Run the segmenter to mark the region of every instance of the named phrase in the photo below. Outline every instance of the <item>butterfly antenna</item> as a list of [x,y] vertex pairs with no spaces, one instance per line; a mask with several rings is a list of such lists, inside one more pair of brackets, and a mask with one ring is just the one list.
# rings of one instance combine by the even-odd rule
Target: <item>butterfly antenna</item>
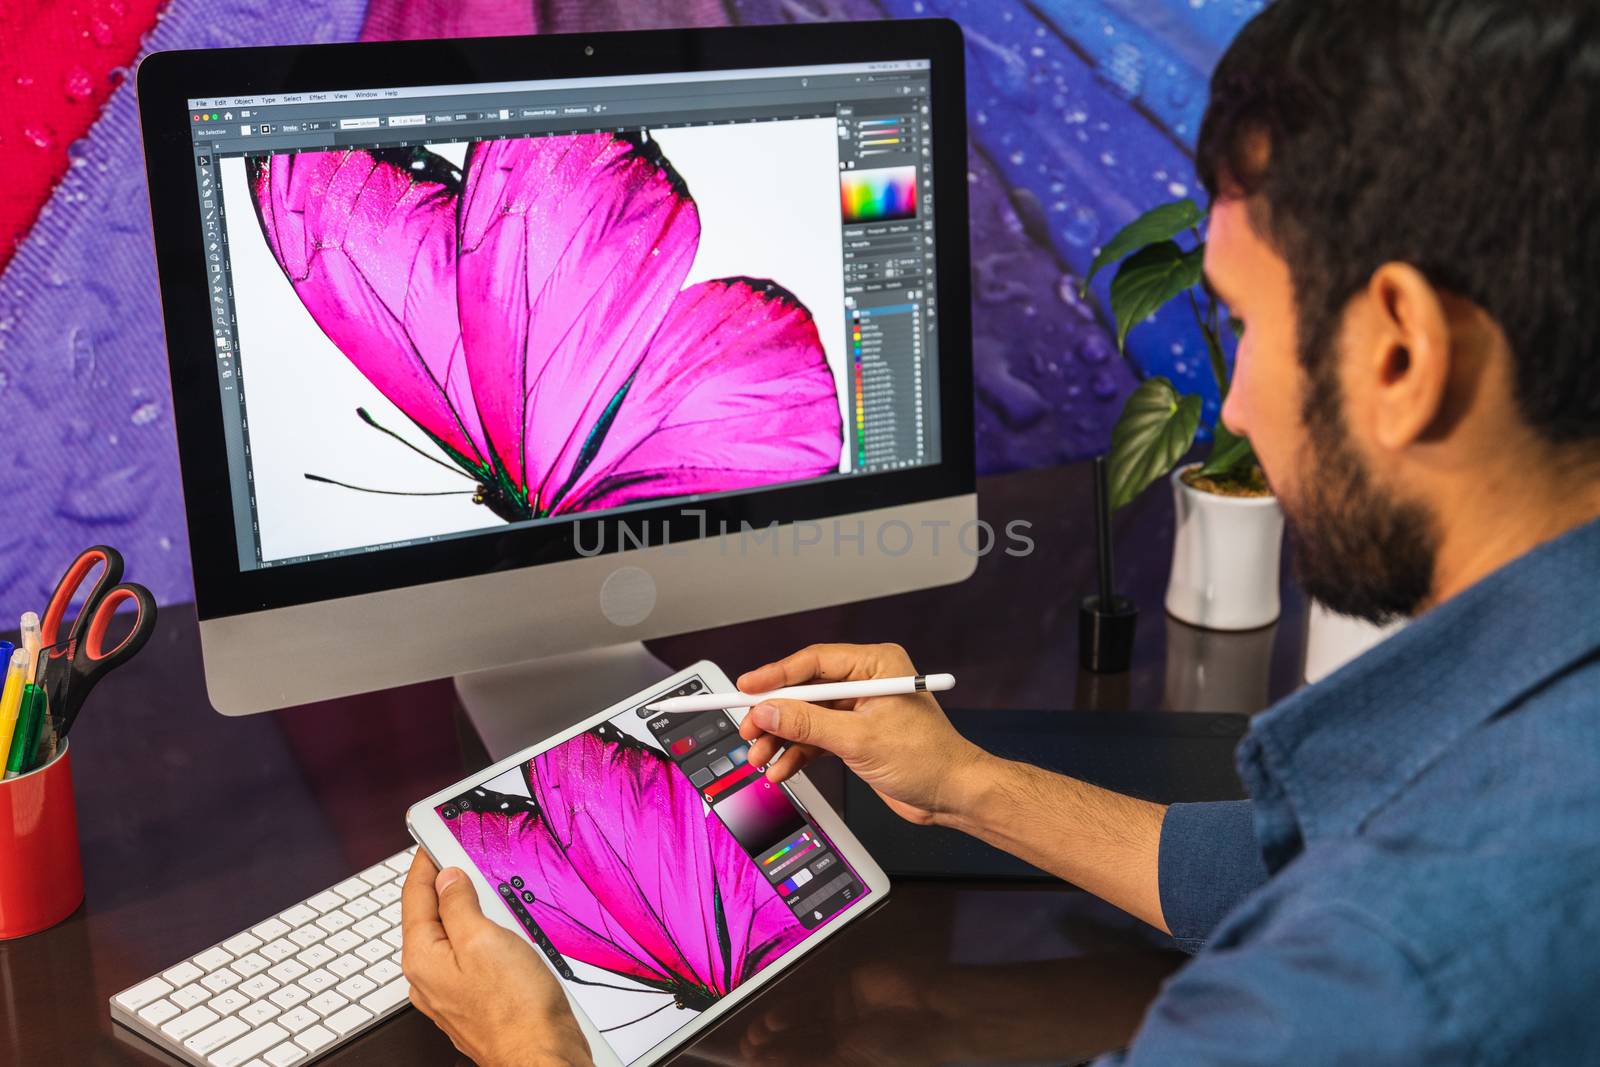
[[435,491],[423,492],[388,490],[357,486],[330,478],[310,473],[304,473],[304,477],[308,480],[321,483],[329,484],[360,492],[383,495],[410,496],[440,496],[473,495],[475,490],[443,491]]
[[364,407],[357,407],[357,413],[359,418],[368,425],[391,437],[409,449],[426,459],[462,477],[473,478],[468,474],[459,468],[430,455],[395,432],[379,424]]
[[598,1032],[603,1033],[607,1033],[630,1026],[643,1021],[664,1010],[669,1007],[673,1006],[673,1002],[668,1002],[660,1007],[635,1019],[608,1027],[600,1028]]

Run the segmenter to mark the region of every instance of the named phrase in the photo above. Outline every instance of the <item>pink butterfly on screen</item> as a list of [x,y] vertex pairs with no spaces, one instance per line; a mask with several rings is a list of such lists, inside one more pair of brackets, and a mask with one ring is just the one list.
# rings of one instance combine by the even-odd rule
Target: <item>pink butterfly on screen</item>
[[700,241],[699,211],[683,182],[647,135],[586,134],[473,143],[462,171],[423,148],[330,151],[251,157],[247,168],[255,206],[268,245],[313,319],[356,368],[425,433],[454,469],[475,482],[474,499],[509,522],[671,496],[737,490],[807,478],[837,470],[842,437],[835,387],[811,313],[789,292],[773,281],[734,276],[683,287]]
[[605,724],[535,758],[522,769],[531,799],[478,788],[467,795],[471,805],[446,823],[488,880],[503,887],[516,883],[534,899],[522,905],[561,955],[628,978],[649,989],[669,995],[681,1007],[702,1011],[805,938],[805,929],[683,773],[656,751]]

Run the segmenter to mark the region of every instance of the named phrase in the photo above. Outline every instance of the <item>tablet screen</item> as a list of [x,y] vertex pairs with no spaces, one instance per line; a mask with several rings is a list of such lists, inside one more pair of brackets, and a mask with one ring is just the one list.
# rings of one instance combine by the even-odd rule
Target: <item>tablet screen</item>
[[[623,1062],[631,1064],[869,893],[867,887],[783,786],[773,786],[747,758],[748,749],[728,712],[653,714],[631,709],[437,806],[436,811],[511,913],[555,966],[567,988]],[[653,699],[704,690],[703,682],[695,680]]]

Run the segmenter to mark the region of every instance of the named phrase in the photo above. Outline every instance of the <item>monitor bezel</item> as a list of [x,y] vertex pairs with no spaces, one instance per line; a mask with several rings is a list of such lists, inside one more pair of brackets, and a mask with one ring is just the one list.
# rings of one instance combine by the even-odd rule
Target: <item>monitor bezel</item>
[[[657,544],[700,539],[703,531],[786,524],[969,494],[975,486],[964,66],[961,31],[952,20],[919,20],[178,51],[148,55],[137,72],[138,94],[197,609],[204,620],[577,559],[604,534],[598,524],[606,523],[615,547],[625,526],[636,543]],[[930,60],[937,278],[941,453],[936,465],[757,490],[447,540],[250,570],[239,566],[210,313],[187,103],[190,99],[294,92],[781,67],[923,59]]]

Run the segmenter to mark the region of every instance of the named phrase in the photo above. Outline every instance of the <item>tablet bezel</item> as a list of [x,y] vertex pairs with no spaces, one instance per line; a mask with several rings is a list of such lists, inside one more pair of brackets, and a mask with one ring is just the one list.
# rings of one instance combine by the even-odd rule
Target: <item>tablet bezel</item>
[[[815,820],[848,865],[869,888],[865,899],[839,912],[801,942],[679,1030],[632,1061],[621,1061],[565,985],[561,986],[585,1036],[597,1067],[650,1067],[687,1045],[840,931],[887,900],[890,888],[888,877],[869,856],[834,809],[801,772],[784,785],[805,814]],[[533,946],[528,934],[507,911],[497,893],[456,840],[435,808],[465,790],[495,777],[621,713],[666,694],[697,676],[714,692],[731,692],[736,689],[723,671],[709,660],[701,660],[653,686],[586,718],[555,735],[436,792],[411,806],[406,815],[407,830],[440,868],[455,866],[466,872],[474,885],[483,913]],[[560,983],[560,977],[543,953],[534,953]],[[738,723],[748,708],[735,708],[728,713]]]

